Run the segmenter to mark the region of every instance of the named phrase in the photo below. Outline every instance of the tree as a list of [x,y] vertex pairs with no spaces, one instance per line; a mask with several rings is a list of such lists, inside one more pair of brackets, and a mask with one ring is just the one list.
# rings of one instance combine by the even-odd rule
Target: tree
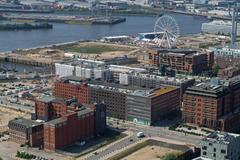
[[213,75],[216,76],[217,76],[218,73],[221,68],[219,65],[215,65],[217,66],[214,66],[213,71]]

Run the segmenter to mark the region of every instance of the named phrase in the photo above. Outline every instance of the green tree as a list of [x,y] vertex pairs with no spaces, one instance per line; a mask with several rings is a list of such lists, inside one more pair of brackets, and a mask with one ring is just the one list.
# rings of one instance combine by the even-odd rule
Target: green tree
[[221,68],[219,65],[215,65],[217,66],[214,66],[213,71],[213,75],[216,76],[217,76],[218,73]]

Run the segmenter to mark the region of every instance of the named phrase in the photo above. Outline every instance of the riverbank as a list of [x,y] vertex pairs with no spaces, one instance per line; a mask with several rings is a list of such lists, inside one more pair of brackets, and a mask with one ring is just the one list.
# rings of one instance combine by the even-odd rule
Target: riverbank
[[[176,10],[165,9],[149,7],[145,7],[137,5],[131,5],[125,10],[114,10],[108,11],[113,15],[130,15],[128,16],[135,15],[154,16],[156,16],[165,13],[170,13],[187,15],[192,16],[198,16],[207,18],[211,19],[215,19],[230,20],[231,18],[229,17],[217,15],[212,15],[200,13],[195,13],[186,11]],[[69,10],[60,10],[54,11],[54,13],[61,14],[84,14],[88,15],[93,14],[93,12],[87,9],[75,9]],[[104,11],[100,12],[98,12],[98,15],[104,15],[107,13]]]
[[70,23],[68,22],[75,23],[82,23],[97,24],[101,24],[112,25],[124,22],[126,21],[126,19],[125,17],[121,17],[109,16],[110,17],[102,16],[96,16],[98,17],[92,16],[88,16],[64,15],[54,15],[30,14],[3,14],[2,17],[7,20],[24,20],[24,21],[28,20],[32,20],[36,22],[42,22],[61,23]]
[[0,31],[4,31],[17,30],[29,30],[44,29],[52,29],[53,27],[54,26],[48,23],[36,24],[24,23],[22,24],[0,24]]
[[[49,45],[67,42],[73,41],[92,40],[100,39],[107,36],[116,36],[123,35],[136,36],[140,33],[149,32],[154,32],[154,25],[158,17],[156,16],[148,16],[126,16],[126,22],[120,23],[116,25],[84,25],[72,23],[68,24],[62,23],[52,23],[55,29],[49,30],[32,30],[27,32],[22,30],[17,32],[15,31],[4,31],[0,32],[0,45],[1,43],[0,51],[9,51],[23,49],[31,48],[35,48],[41,46]],[[201,18],[179,14],[174,14],[168,13],[178,22],[180,29],[180,34],[182,35],[197,34],[201,32],[201,24],[210,21],[205,18],[199,17]],[[13,22],[4,20],[2,23],[14,23],[16,20]],[[89,15],[75,14],[77,16],[87,16]],[[53,16],[60,14],[51,14]]]

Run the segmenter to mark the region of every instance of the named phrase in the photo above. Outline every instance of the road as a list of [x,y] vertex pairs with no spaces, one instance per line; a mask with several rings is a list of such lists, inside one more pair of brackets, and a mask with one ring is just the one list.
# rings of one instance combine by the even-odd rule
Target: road
[[179,132],[167,130],[169,129],[166,127],[151,126],[137,125],[130,122],[120,122],[119,120],[117,124],[116,120],[112,120],[108,119],[108,125],[110,125],[113,127],[121,129],[127,129],[127,130],[132,132],[133,134],[127,138],[119,141],[113,144],[98,150],[94,153],[90,153],[90,155],[86,158],[79,158],[81,159],[88,160],[105,159],[109,158],[110,155],[113,155],[120,151],[124,148],[140,141],[141,139],[137,138],[136,133],[142,131],[140,132],[144,132],[145,136],[148,138],[154,137],[155,138],[159,138],[164,141],[169,143],[175,141],[173,142],[177,142],[190,145],[198,146],[200,142],[200,141],[203,137],[186,134]]
[[98,151],[94,153],[98,153],[96,154],[92,154],[88,157],[83,160],[95,160],[106,159],[108,155],[113,153],[114,152],[122,149],[141,140],[142,139],[137,138],[134,133],[134,135],[129,136],[129,137],[118,142],[112,145],[111,145],[105,149],[102,149],[99,153]]

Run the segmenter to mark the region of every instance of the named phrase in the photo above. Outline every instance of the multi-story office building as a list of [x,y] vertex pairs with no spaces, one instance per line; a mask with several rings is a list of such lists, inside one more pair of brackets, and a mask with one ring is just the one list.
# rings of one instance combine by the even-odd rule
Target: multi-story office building
[[160,66],[164,66],[169,67],[177,71],[178,72],[188,73],[197,74],[209,69],[212,68],[214,61],[214,56],[213,52],[200,52],[189,50],[173,49],[167,50],[156,48],[152,48],[150,49],[149,50],[149,63],[158,67]]
[[213,132],[202,140],[200,144],[201,148],[201,156],[204,160],[204,158],[208,158],[212,160],[236,160],[240,159],[240,149],[239,151],[240,145],[240,135],[236,134],[229,133],[225,132]]
[[201,83],[187,89],[183,97],[183,114],[182,112],[184,122],[189,123],[195,124],[199,126],[203,126],[208,127],[213,129],[217,129],[222,131],[235,132],[240,128],[239,122],[240,122],[239,112],[240,108],[240,83],[239,76],[235,78],[228,81],[226,80],[222,81],[214,80],[210,83]]
[[172,77],[162,76],[156,73],[149,74],[147,73],[134,73],[126,75],[127,79],[127,85],[133,85],[150,88],[157,88],[161,86],[172,86],[176,87],[180,89],[180,100],[182,100],[183,93],[185,92],[187,88],[192,86],[195,82],[195,80],[193,77],[189,76],[185,76],[177,75],[174,77]]
[[36,146],[40,146],[42,145],[43,137],[43,123],[23,118],[16,118],[12,120],[10,120],[8,125],[9,129],[9,133],[10,137],[11,140],[22,144],[29,144],[29,145],[34,147]]
[[180,110],[180,93],[179,88],[171,87],[161,87],[159,88],[154,89],[146,91],[138,90],[137,90],[127,96],[127,101],[126,99],[127,107],[127,120],[132,121],[136,123],[147,125],[150,125],[159,120],[164,118],[170,114],[176,112]]

